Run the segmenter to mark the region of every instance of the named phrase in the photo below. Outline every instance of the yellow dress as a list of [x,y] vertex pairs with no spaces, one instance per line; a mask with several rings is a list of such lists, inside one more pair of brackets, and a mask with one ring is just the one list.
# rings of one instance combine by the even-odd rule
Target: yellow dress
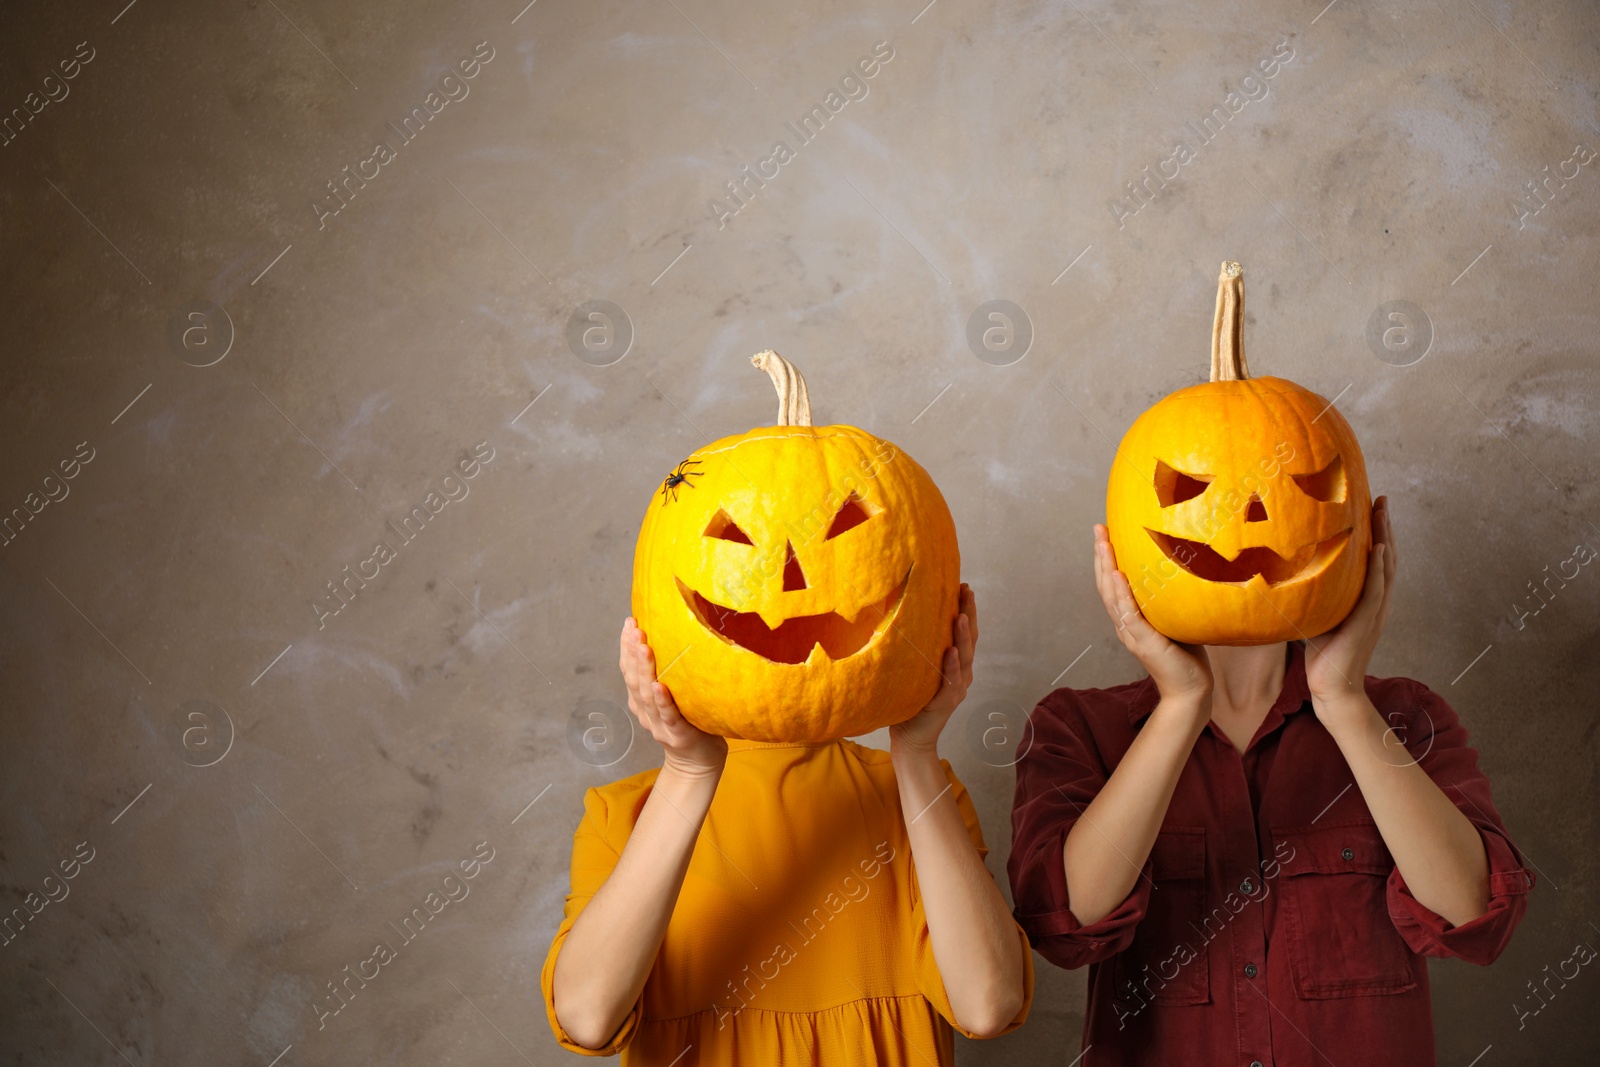
[[[641,995],[610,1044],[594,1051],[574,1044],[556,1019],[552,988],[556,960],[572,924],[615,866],[658,773],[655,769],[586,792],[585,814],[574,837],[570,895],[541,975],[549,1022],[562,1046],[577,1053],[621,1056],[624,1067],[815,1064],[831,1067],[945,1067],[954,1063],[952,1011],[935,961],[889,753],[843,740],[812,745],[729,741],[729,755],[661,948]],[[987,852],[972,801],[946,761],[941,761],[966,827],[981,856]],[[1032,1001],[1033,963],[1025,933],[1016,928],[1025,961],[1025,1003],[1005,1031],[1022,1025]]]

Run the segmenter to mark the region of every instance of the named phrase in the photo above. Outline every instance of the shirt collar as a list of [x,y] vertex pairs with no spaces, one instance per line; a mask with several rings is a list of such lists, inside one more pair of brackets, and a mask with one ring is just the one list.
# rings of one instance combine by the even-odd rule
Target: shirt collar
[[[1278,697],[1267,713],[1260,732],[1266,732],[1275,727],[1287,716],[1304,708],[1309,700],[1309,690],[1306,682],[1304,641],[1292,640],[1287,643],[1287,660],[1283,685]],[[1130,722],[1138,723],[1153,711],[1159,700],[1159,692],[1153,679],[1147,675],[1132,691],[1129,702]]]

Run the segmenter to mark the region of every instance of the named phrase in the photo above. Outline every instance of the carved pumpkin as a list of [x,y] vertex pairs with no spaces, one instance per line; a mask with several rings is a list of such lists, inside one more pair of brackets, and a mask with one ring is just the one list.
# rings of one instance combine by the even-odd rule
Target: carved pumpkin
[[687,720],[708,733],[760,741],[820,741],[861,734],[903,721],[919,711],[939,688],[939,665],[958,609],[959,556],[953,520],[940,492],[924,469],[891,444],[850,425],[812,427],[804,378],[775,352],[764,351],[751,360],[772,378],[779,394],[779,424],[713,442],[690,454],[664,481],[647,510],[635,552],[633,612],[656,657],[659,675]]
[[1316,636],[1342,622],[1361,595],[1371,541],[1369,488],[1362,453],[1348,422],[1324,398],[1292,382],[1275,377],[1249,378],[1242,342],[1243,273],[1238,263],[1223,263],[1214,325],[1211,381],[1174,392],[1143,413],[1128,430],[1112,463],[1107,494],[1107,526],[1120,570],[1127,576],[1142,613],[1155,628],[1177,642],[1219,645],[1249,645]]

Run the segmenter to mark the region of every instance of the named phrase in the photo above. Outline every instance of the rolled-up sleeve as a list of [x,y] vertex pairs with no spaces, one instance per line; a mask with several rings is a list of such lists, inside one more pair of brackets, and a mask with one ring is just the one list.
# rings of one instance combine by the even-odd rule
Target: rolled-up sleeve
[[1416,900],[1397,867],[1388,875],[1387,898],[1391,920],[1412,950],[1424,956],[1453,957],[1484,966],[1492,962],[1502,953],[1527,908],[1527,894],[1536,882],[1493,805],[1489,781],[1478,767],[1476,750],[1470,746],[1467,732],[1447,701],[1418,682],[1407,695],[1410,722],[1405,743],[1422,768],[1478,830],[1485,848],[1489,872],[1489,902],[1485,914],[1456,927]]
[[1064,868],[1064,844],[1069,833],[1110,775],[1095,743],[1078,693],[1059,689],[1042,701],[1031,716],[1032,734],[1030,746],[1017,765],[1012,821],[1013,843],[1007,867],[1013,893],[1014,915],[1035,949],[1050,962],[1069,970],[1109,959],[1131,945],[1138,922],[1146,915],[1152,878],[1149,859],[1129,895],[1105,917],[1088,925],[1081,924],[1070,908]]

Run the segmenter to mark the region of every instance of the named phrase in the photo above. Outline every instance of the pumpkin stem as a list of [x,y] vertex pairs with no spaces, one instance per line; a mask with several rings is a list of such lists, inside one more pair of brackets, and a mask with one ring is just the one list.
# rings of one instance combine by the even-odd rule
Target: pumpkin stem
[[773,350],[767,349],[752,356],[751,361],[754,366],[766,372],[772,380],[777,391],[779,403],[778,426],[812,426],[812,420],[809,399],[806,384],[800,372],[790,363]]
[[1226,260],[1221,267],[1214,323],[1210,381],[1242,380],[1250,378],[1242,340],[1244,294],[1241,264]]

